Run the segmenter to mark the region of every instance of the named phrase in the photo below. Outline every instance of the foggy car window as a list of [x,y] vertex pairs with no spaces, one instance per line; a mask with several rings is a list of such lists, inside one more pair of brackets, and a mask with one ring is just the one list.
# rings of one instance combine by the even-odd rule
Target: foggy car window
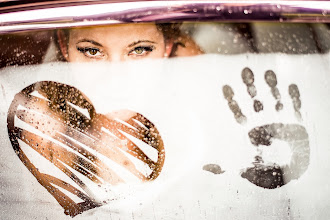
[[330,27],[327,23],[235,22],[162,22],[156,23],[135,23],[48,29],[0,34],[0,94],[1,100],[0,111],[2,154],[0,162],[1,172],[1,209],[4,219],[24,218],[77,219],[289,219],[325,219],[329,214],[326,208],[329,204],[329,176],[324,174],[330,171],[328,134],[330,102],[326,98],[329,93],[329,71]]

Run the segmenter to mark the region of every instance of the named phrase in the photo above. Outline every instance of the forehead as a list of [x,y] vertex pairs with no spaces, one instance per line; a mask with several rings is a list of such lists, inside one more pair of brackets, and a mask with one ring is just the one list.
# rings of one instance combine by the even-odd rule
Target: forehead
[[79,39],[89,37],[87,38],[100,39],[98,40],[107,39],[109,40],[116,37],[117,41],[119,36],[121,40],[125,39],[130,39],[135,40],[135,38],[142,38],[151,39],[155,40],[162,36],[162,32],[159,30],[155,24],[117,24],[115,25],[106,26],[87,28],[77,28],[70,30],[70,38]]

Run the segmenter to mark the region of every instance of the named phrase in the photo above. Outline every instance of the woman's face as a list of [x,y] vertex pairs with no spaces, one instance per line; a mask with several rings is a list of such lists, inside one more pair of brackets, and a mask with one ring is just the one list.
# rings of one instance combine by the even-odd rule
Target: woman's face
[[163,33],[159,30],[158,30],[155,24],[126,24],[122,25],[116,25],[104,27],[80,28],[70,30],[68,45],[66,48],[60,47],[68,62],[81,62],[104,61],[125,61],[146,58],[160,58],[166,56],[170,53],[170,48],[166,48]]

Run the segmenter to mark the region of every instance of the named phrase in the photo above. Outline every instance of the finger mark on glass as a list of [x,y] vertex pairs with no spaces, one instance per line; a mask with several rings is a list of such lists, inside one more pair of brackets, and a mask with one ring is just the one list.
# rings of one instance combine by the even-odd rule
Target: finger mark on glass
[[292,84],[290,85],[289,86],[289,94],[292,100],[294,109],[295,110],[295,114],[298,120],[302,120],[301,114],[300,112],[301,106],[300,93],[297,85],[296,84]]
[[253,100],[253,105],[255,112],[259,112],[263,110],[263,106],[261,102],[258,100],[253,98],[257,95],[257,90],[254,84],[254,75],[251,69],[250,69],[246,67],[242,71],[241,77],[242,77],[243,82],[247,87],[247,91],[250,96]]
[[276,105],[275,106],[276,111],[279,111],[283,109],[283,104],[281,102],[281,96],[279,91],[277,87],[277,79],[276,74],[271,70],[269,70],[265,72],[265,80],[269,87],[271,88],[271,92],[273,96],[277,101]]

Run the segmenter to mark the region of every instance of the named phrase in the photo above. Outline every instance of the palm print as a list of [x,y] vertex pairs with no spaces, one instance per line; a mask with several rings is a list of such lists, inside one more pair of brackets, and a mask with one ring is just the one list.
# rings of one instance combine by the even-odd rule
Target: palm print
[[[280,187],[294,179],[298,179],[308,168],[310,155],[309,140],[308,134],[304,126],[297,124],[271,123],[255,127],[248,132],[249,139],[252,144],[259,149],[259,154],[255,156],[254,166],[247,168],[242,171],[241,176],[256,185],[265,188],[272,189]],[[262,158],[262,150],[259,146],[272,146],[272,141],[276,139],[286,142],[290,148],[292,154],[290,163],[284,166],[280,166],[275,163],[271,164],[265,164]],[[253,102],[253,108],[255,113],[258,113],[264,110],[263,103],[255,98],[257,94],[257,90],[254,84],[254,73],[248,68],[244,68],[241,75],[243,82],[247,86],[247,91]],[[245,126],[247,122],[247,118],[244,114],[234,98],[235,94],[233,89],[228,85],[224,85],[222,89],[224,97],[227,101],[230,109],[234,115],[235,120],[240,124]],[[264,73],[265,81],[270,88],[272,96],[274,97],[276,101],[275,108],[277,112],[282,111],[284,107],[281,101],[281,96],[277,86],[277,79],[276,75],[273,71],[269,70]],[[300,110],[301,106],[300,93],[297,85],[291,84],[288,89],[289,96],[291,97],[294,110],[297,121],[301,122],[302,118]]]

